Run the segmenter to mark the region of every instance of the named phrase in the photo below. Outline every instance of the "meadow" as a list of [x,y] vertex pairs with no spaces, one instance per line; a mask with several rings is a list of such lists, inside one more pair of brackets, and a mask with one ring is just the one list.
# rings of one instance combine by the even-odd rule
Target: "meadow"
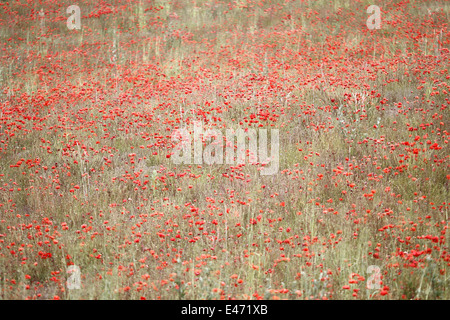
[[[14,0],[0,2],[0,299],[50,299],[213,299],[450,300],[449,203],[450,1],[283,0],[193,1],[128,0],[94,1]],[[279,131],[279,170],[274,174],[262,175],[263,163],[173,163],[175,130],[191,130],[195,122],[224,133],[230,129]],[[369,5],[380,7],[381,28],[368,28]],[[71,4],[80,7],[79,28],[68,27]]]

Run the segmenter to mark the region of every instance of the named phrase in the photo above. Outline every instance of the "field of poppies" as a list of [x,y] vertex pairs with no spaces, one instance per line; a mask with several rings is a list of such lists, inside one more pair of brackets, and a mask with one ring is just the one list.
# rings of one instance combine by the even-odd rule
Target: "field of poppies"
[[[283,0],[193,1],[128,0],[94,1],[12,0],[0,3],[0,299],[354,299],[450,299],[449,205],[450,1]],[[279,169],[275,174],[261,175],[264,163],[227,164],[188,163],[174,164],[175,132],[180,129],[191,130],[195,122],[214,130],[279,130]],[[367,10],[373,4],[380,9],[381,24],[376,29]]]

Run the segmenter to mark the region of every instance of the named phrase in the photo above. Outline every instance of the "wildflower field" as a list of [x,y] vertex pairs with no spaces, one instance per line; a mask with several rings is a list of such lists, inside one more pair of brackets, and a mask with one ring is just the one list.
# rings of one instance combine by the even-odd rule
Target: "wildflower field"
[[[2,0],[0,10],[0,299],[266,299],[335,300],[450,299],[449,205],[450,1],[272,0],[203,1],[117,0],[106,1]],[[277,155],[269,142],[268,153],[279,157],[274,173],[261,174],[270,163],[260,160],[241,163],[195,161],[176,163],[176,131],[193,132],[194,124],[223,133],[220,139],[204,135],[192,142],[203,147],[223,141],[237,150],[237,142],[225,139],[227,129],[267,133],[269,141],[277,134]],[[244,153],[253,156],[248,144]]]

